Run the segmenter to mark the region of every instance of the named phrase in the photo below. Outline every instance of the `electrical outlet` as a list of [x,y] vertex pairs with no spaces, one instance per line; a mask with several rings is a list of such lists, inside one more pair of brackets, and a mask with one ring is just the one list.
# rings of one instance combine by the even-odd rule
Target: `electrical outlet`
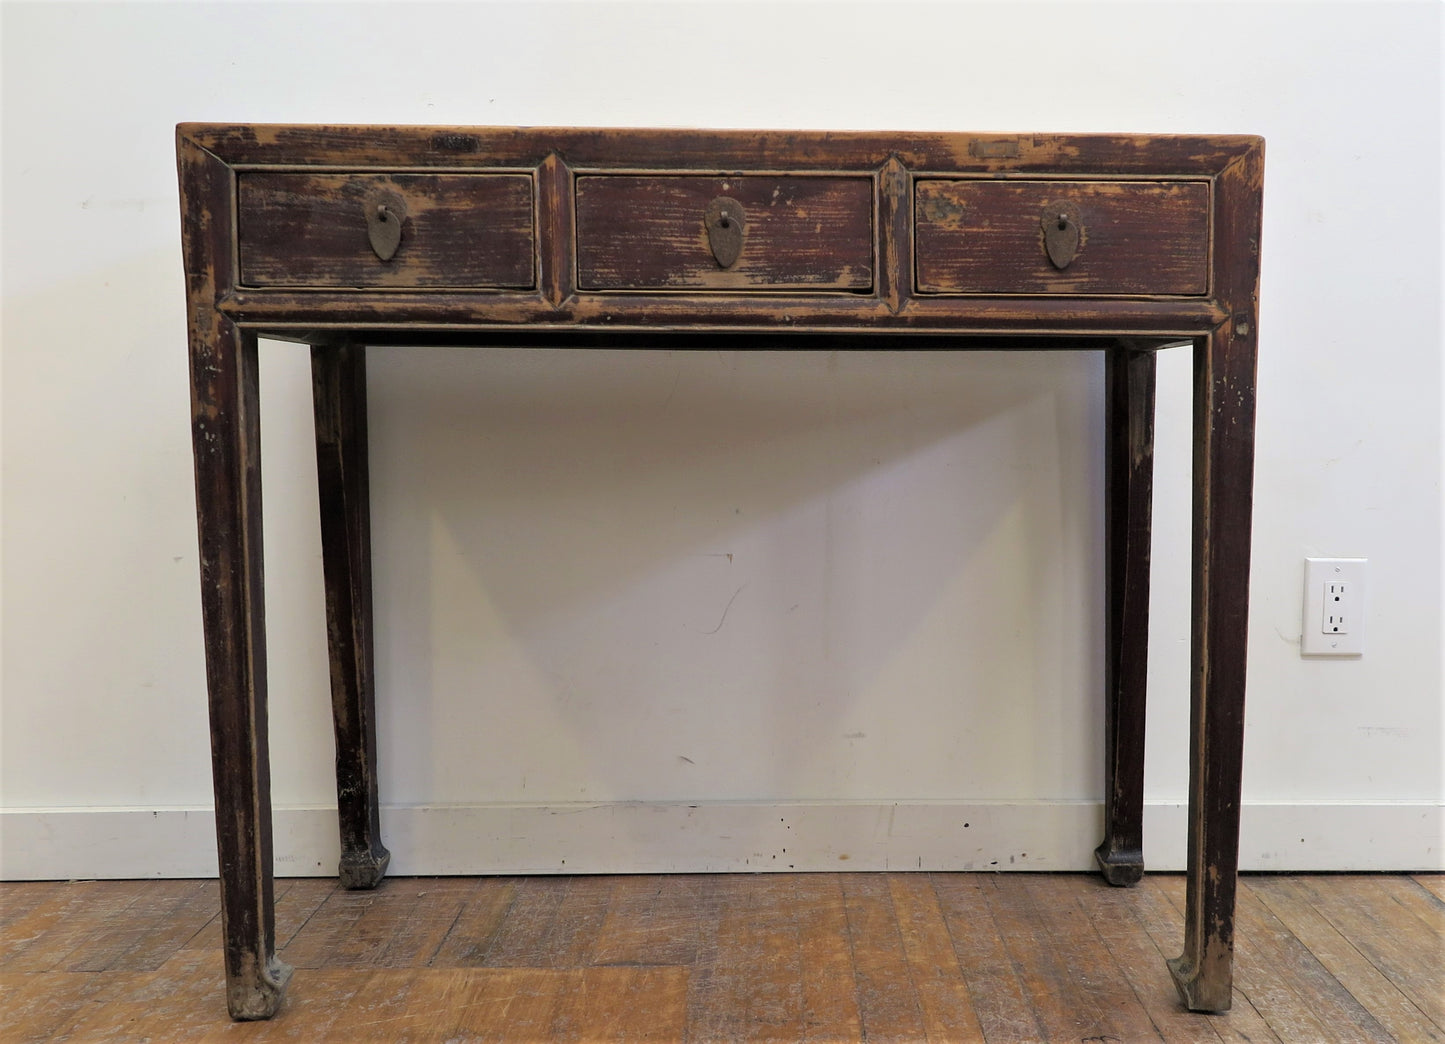
[[1353,585],[1343,580],[1326,581],[1321,625],[1323,633],[1336,635],[1349,633],[1349,624],[1353,621],[1355,614]]
[[1363,655],[1365,578],[1368,559],[1306,558],[1301,647],[1301,655],[1324,657],[1355,657]]

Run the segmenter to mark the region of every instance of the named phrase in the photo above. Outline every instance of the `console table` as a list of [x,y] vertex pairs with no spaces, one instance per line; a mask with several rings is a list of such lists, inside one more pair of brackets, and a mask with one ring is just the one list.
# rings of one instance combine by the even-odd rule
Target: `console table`
[[257,336],[311,345],[342,854],[339,877],[348,888],[376,886],[389,860],[378,830],[364,346],[368,345],[616,345],[629,347],[1054,349],[1103,351],[1106,362],[1107,695],[1105,828],[1097,863],[1112,885],[1140,879],[1155,350],[1193,344],[1192,676],[1187,905],[1183,955],[1168,964],[1187,1007],[1212,1012],[1230,1007],[1244,705],[1263,141],[1249,136],[1006,135],[181,124],[177,129],[202,589],[229,1014],[243,1020],[275,1014],[291,971],[275,957],[258,421]]

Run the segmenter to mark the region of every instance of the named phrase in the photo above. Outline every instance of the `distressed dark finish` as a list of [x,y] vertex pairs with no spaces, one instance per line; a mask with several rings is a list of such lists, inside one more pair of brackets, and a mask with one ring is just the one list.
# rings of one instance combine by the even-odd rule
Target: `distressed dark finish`
[[265,124],[180,124],[202,146],[234,165],[317,165],[368,168],[515,168],[536,166],[553,152],[577,169],[598,169],[717,172],[770,171],[844,171],[877,169],[894,157],[909,170],[977,175],[1214,176],[1258,148],[1261,139],[1247,135],[1149,135],[1071,134],[982,135],[945,132],[808,132],[743,130],[389,126],[383,127]]
[[346,888],[369,889],[382,879],[391,856],[380,838],[376,738],[365,348],[357,343],[312,348],[313,394],[331,678],[341,850],[339,878]]
[[[581,176],[576,180],[579,289],[681,289],[744,290],[750,288],[868,290],[873,280],[873,189],[871,178],[793,177],[673,177]],[[744,210],[746,231],[735,264],[721,267],[712,250],[706,221],[710,207],[720,198],[733,199]]]
[[[924,180],[916,183],[918,289],[928,293],[1012,293],[1200,295],[1208,290],[1209,185],[1202,182],[1154,182],[982,181]],[[1040,217],[1061,212],[1072,213],[1080,231],[1077,250],[1064,265],[1051,261]]]
[[1155,351],[1122,344],[1106,351],[1105,455],[1106,545],[1106,750],[1105,839],[1094,854],[1105,878],[1113,885],[1137,884],[1144,872],[1142,829],[1152,502],[1153,438],[1155,395]]
[[214,309],[217,291],[231,281],[231,176],[223,163],[184,139],[179,143],[183,200],[183,250],[189,305],[190,378],[202,604],[222,906],[228,1010],[235,1019],[267,1018],[278,1009],[292,970],[275,957],[272,831],[268,742],[257,349],[255,334],[241,329]]
[[[240,282],[247,286],[350,287],[484,287],[529,288],[534,286],[533,183],[528,175],[307,174],[252,171],[238,175]],[[377,256],[368,231],[378,203],[400,199],[404,213],[399,247],[388,261]]]
[[[1154,351],[1180,343],[1195,344],[1194,609],[1189,866],[1183,955],[1170,968],[1189,1008],[1217,1011],[1230,1005],[1244,701],[1262,141],[1247,136],[1165,137],[474,128],[225,126],[178,127],[200,538],[229,1008],[235,1018],[267,1017],[278,1007],[289,970],[275,958],[266,723],[255,341],[258,334],[312,344],[345,885],[374,885],[386,868],[378,827],[367,502],[364,345],[471,344],[631,346],[1104,350],[1107,359],[1108,553],[1106,836],[1097,856],[1109,881],[1128,884],[1142,874],[1142,751],[1148,587]],[[738,257],[712,247],[708,207],[722,196],[743,206],[745,225]],[[392,260],[390,227],[374,250],[368,220],[387,226],[376,199],[395,192],[406,211]],[[884,897],[859,893],[845,902],[846,916],[871,917]],[[900,886],[891,899],[918,914],[921,898]],[[904,945],[932,954],[942,940],[910,935]],[[1049,250],[1050,207],[1066,215],[1065,224]]]
[[705,333],[742,330],[774,334],[816,329],[981,336],[1008,333],[1037,340],[1040,334],[1127,334],[1177,342],[1202,326],[1208,328],[1224,320],[1219,302],[1205,298],[1077,298],[1062,296],[911,297],[894,312],[887,299],[865,294],[768,292],[763,301],[725,293],[578,293],[577,287],[555,307],[543,295],[495,293],[351,291],[333,295],[288,290],[264,291],[239,289],[223,297],[216,306],[226,316],[275,338],[309,341],[316,332],[366,330],[380,336],[392,335],[405,342],[407,329],[427,324],[460,334],[534,329],[545,331],[646,331],[684,326]]
[[1252,487],[1255,359],[1251,338],[1236,329],[1253,325],[1243,320],[1197,341],[1194,346],[1194,411],[1195,415],[1193,551],[1194,564],[1191,714],[1192,724],[1185,953],[1169,963],[1182,996],[1194,1010],[1223,1010],[1229,1006],[1230,994],[1244,724],[1244,692],[1248,611],[1247,586],[1218,582],[1218,578],[1249,575],[1249,519]]
[[1258,265],[1263,148],[1232,162],[1216,179],[1216,277],[1219,295],[1230,305],[1231,319],[1194,340],[1192,583],[1193,632],[1191,644],[1191,755],[1185,946],[1183,955],[1169,964],[1181,995],[1192,1010],[1222,1010],[1230,1007],[1243,749],[1258,322]]
[[542,283],[542,298],[554,311],[575,295],[576,280],[575,261],[575,209],[573,204],[574,182],[572,173],[556,154],[552,153],[543,159],[538,170],[537,182],[539,193],[540,267]]

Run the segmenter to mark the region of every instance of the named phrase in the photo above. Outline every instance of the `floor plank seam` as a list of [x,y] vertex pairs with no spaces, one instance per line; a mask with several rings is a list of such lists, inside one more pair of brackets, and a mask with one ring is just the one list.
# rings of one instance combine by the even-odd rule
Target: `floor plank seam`
[[[1304,888],[1311,898],[1311,904],[1330,925],[1360,957],[1380,974],[1405,1000],[1427,1022],[1435,1026],[1438,1032],[1445,1034],[1445,1024],[1432,1013],[1422,1007],[1411,993],[1401,988],[1396,976],[1389,968],[1381,967],[1379,962],[1367,952],[1359,947],[1353,934],[1343,925],[1336,923],[1336,919],[1331,916],[1317,891],[1306,884]],[[1432,929],[1438,935],[1439,929]]]
[[[318,916],[329,903],[339,888],[333,887],[319,903],[307,914],[290,934],[284,943],[277,940],[278,953],[293,944],[314,918]],[[294,887],[294,883],[277,897],[277,902],[289,895]],[[217,902],[219,906],[219,894],[218,894]]]
[[1423,899],[1438,909],[1441,914],[1445,916],[1445,899],[1438,895],[1426,886],[1414,875],[1410,875],[1405,878],[1421,893]]
[[979,1001],[958,951],[959,947],[953,932],[951,921],[947,914],[947,905],[938,890],[938,875],[934,872],[928,872],[930,890],[937,905],[953,957],[953,965],[964,987],[980,1038],[986,1041],[987,1035],[984,1028],[982,1017],[979,1013],[980,1006]]
[[[859,992],[858,964],[855,938],[848,912],[847,890],[840,876],[839,881],[839,898],[842,909],[844,926],[846,931],[849,951],[849,966],[852,978],[855,999]],[[858,1007],[858,1022],[861,1041],[867,1043],[867,1025],[861,1003]]]
[[1385,1039],[1394,1040],[1393,1036],[1358,1000],[1348,988],[1295,933],[1286,921],[1270,907],[1265,896],[1249,887],[1249,893],[1282,930],[1292,946],[1297,948],[1304,954],[1303,961],[1325,976],[1335,986],[1342,998],[1340,1003],[1347,1007],[1353,1006],[1355,1017],[1363,1016]]
[[[1168,1041],[1165,1031],[1159,1024],[1133,976],[1125,974],[1124,978],[1130,989],[1136,1003],[1147,1019],[1162,1043]],[[1094,916],[1080,900],[1078,904],[1082,910],[1087,921],[1091,927],[1094,937],[1120,970],[1125,970],[1120,956],[1103,933],[1099,931],[1098,923]],[[1218,1037],[1211,1024],[1211,1031]]]
[[[1354,940],[1329,918],[1326,912],[1314,903],[1310,907],[1363,964],[1376,972],[1390,988],[1394,990],[1397,996],[1426,1022],[1434,1024],[1429,1014],[1423,1011],[1408,994],[1400,989],[1394,978],[1375,965],[1366,954],[1356,946]],[[1255,892],[1262,903],[1283,923],[1284,919],[1269,903],[1267,894]],[[1353,992],[1338,977],[1331,975],[1344,991],[1353,996]],[[1380,1029],[1393,1039],[1397,1039],[1383,1024]],[[1301,946],[1306,944],[1300,939]]]
[[[1134,889],[1110,889],[1085,875],[960,875],[907,873],[629,881],[625,877],[528,883],[396,878],[374,894],[344,892],[327,880],[277,882],[279,932],[299,966],[297,994],[274,1023],[234,1026],[225,1019],[215,882],[95,882],[41,892],[0,884],[0,949],[28,948],[0,977],[0,1036],[17,1041],[269,1040],[492,1041],[496,1044],[618,1044],[622,1041],[880,1043],[1090,1041],[1210,1044],[1353,1042],[1445,1043],[1445,908],[1434,882],[1405,875],[1248,875],[1241,880],[1233,1009],[1217,1016],[1186,1013],[1162,967],[1177,942],[1186,890],[1178,875],[1152,875]],[[474,967],[479,952],[505,965]]]
[[[1021,985],[1028,981],[1013,947],[1009,946],[1007,937],[999,923],[992,896],[986,890],[983,899],[993,930],[1009,960],[1015,979]],[[1046,1041],[1050,1039],[1045,1026],[1041,1020],[1037,1005],[1028,1003],[1028,1011],[1039,1032],[1039,1040]],[[996,878],[997,874],[991,875]],[[992,882],[986,888],[991,886]]]
[[891,888],[885,887],[882,891],[887,900],[889,914],[889,923],[892,927],[893,936],[899,951],[905,957],[903,964],[915,1013],[920,1023],[926,1027],[928,1021],[917,979],[914,974],[912,961],[907,959],[907,945],[903,935],[903,929],[899,920],[897,908]]

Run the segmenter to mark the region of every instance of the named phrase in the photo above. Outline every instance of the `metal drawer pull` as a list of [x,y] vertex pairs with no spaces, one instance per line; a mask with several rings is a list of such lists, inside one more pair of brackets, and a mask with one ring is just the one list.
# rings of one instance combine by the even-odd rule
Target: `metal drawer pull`
[[741,252],[745,230],[745,214],[743,206],[736,200],[729,197],[718,197],[709,204],[705,216],[705,224],[710,248],[719,266],[726,269],[735,264]]
[[1077,206],[1068,202],[1056,202],[1045,205],[1041,221],[1044,237],[1044,245],[1051,263],[1060,270],[1066,268],[1074,259],[1081,242],[1081,228]]
[[397,251],[401,241],[403,224],[406,218],[406,207],[404,199],[398,194],[391,192],[381,192],[370,195],[364,204],[370,246],[382,262],[390,261]]

